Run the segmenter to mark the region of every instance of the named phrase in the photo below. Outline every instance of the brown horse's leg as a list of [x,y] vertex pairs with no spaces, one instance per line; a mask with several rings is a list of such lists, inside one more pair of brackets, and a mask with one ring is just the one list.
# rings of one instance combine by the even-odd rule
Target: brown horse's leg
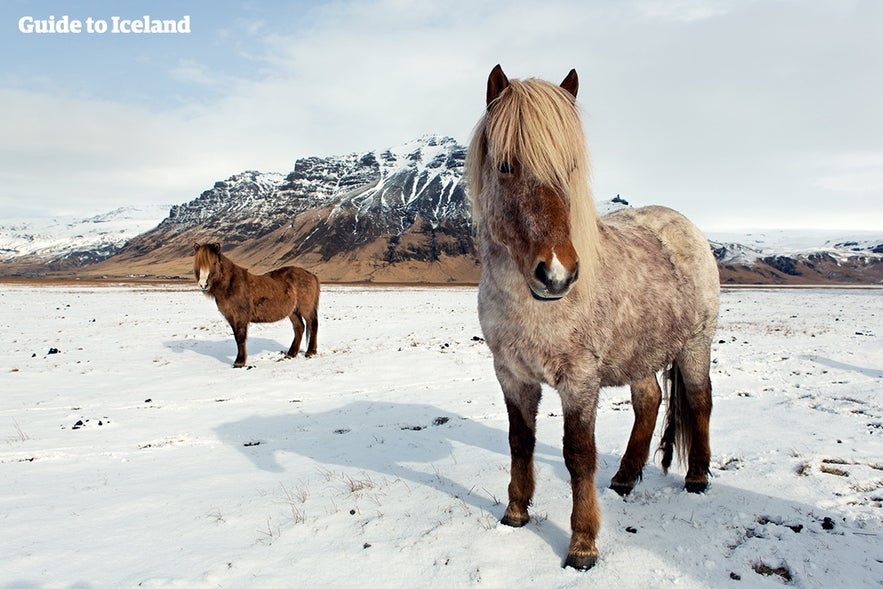
[[591,568],[597,560],[598,552],[595,542],[600,526],[600,512],[597,500],[594,478],[596,467],[597,455],[594,437],[595,407],[589,408],[565,408],[564,423],[564,459],[571,476],[573,503],[571,519],[572,534],[567,556],[564,565],[583,570]]
[[698,384],[692,384],[688,381],[685,382],[687,404],[689,408],[687,422],[684,426],[691,429],[688,459],[688,469],[685,479],[685,487],[688,492],[697,493],[705,492],[708,485],[709,466],[711,457],[709,427],[712,407],[711,384],[710,377],[706,374],[704,379]]
[[[689,342],[677,357],[670,372],[672,387],[669,414],[674,414],[674,421],[670,416],[668,430],[674,425],[674,443],[680,443],[681,449],[679,455],[686,455],[688,469],[685,479],[685,487],[688,492],[700,493],[707,489],[711,454],[709,439],[709,424],[712,407],[712,388],[709,374],[710,360],[710,343],[708,338],[702,337]],[[665,454],[663,460],[663,467],[667,466]]]
[[308,358],[316,355],[317,351],[318,312],[318,308],[312,307],[307,315],[306,320],[308,323],[308,347],[305,356]]
[[533,457],[535,445],[536,419],[541,393],[540,384],[517,381],[502,365],[495,365],[497,376],[503,390],[509,421],[509,441],[511,458],[510,481],[508,488],[508,505],[500,522],[507,526],[521,527],[529,521],[528,507],[532,499],[535,487],[533,467]]
[[631,397],[635,420],[627,448],[624,454],[618,471],[611,481],[610,488],[624,496],[630,493],[641,476],[642,469],[648,458],[650,445],[657,418],[661,400],[661,391],[655,373],[644,379],[631,384]]
[[290,314],[289,318],[293,326],[294,332],[294,338],[290,348],[286,355],[289,357],[296,357],[299,352],[305,328],[304,327],[303,318],[299,310],[296,309]]
[[241,367],[245,366],[247,356],[246,343],[248,327],[248,323],[234,325],[232,326],[235,340],[237,345],[237,356],[234,362],[234,367]]

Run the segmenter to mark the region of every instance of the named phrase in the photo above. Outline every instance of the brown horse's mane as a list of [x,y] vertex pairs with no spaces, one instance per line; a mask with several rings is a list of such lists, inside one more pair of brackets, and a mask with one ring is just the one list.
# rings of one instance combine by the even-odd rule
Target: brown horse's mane
[[495,169],[505,162],[517,161],[525,172],[542,184],[555,188],[569,195],[571,204],[571,239],[580,258],[583,280],[576,282],[576,288],[589,283],[598,259],[598,217],[589,185],[589,158],[578,108],[573,97],[563,88],[538,79],[510,80],[509,86],[489,105],[485,114],[477,124],[467,153],[466,172],[474,219],[477,225],[482,215],[480,196],[485,187],[482,175],[485,166],[491,164]]

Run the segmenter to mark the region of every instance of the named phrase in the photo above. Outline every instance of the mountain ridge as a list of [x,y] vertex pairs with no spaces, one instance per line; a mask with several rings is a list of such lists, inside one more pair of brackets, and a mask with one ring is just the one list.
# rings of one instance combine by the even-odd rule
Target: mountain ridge
[[[194,241],[220,241],[233,260],[259,273],[284,264],[297,264],[316,272],[325,282],[402,282],[477,283],[479,265],[468,200],[462,182],[466,148],[447,136],[427,135],[398,146],[340,156],[297,158],[289,173],[244,171],[219,181],[192,200],[164,208],[168,213],[157,222],[135,221],[137,207],[123,207],[113,212],[84,219],[65,225],[63,220],[43,229],[8,223],[0,226],[0,276],[96,276],[189,278]],[[719,263],[722,284],[804,284],[845,283],[883,284],[883,235],[844,232],[836,238],[829,234],[825,243],[813,243],[812,232],[802,238],[801,247],[786,247],[786,231],[757,231],[744,234],[709,234],[709,243]],[[600,214],[629,204],[618,196],[614,199],[597,203]],[[159,217],[159,206],[151,210]]]

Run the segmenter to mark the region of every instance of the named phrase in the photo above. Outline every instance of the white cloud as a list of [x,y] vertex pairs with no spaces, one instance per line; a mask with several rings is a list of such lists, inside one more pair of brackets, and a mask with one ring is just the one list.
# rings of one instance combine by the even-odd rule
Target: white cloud
[[[658,202],[684,210],[703,225],[744,227],[766,214],[775,223],[854,224],[856,218],[883,226],[879,139],[883,134],[883,116],[873,97],[883,92],[879,71],[883,43],[868,25],[867,6],[816,4],[808,8],[786,2],[636,2],[625,5],[596,2],[476,2],[462,0],[440,3],[382,0],[320,5],[289,26],[281,26],[266,15],[215,32],[214,42],[227,44],[243,62],[234,66],[188,57],[168,61],[168,96],[156,107],[65,97],[65,90],[46,83],[35,90],[0,91],[0,109],[16,115],[0,118],[0,135],[11,137],[0,159],[0,210],[25,207],[95,213],[136,202],[185,202],[216,181],[245,169],[286,172],[299,156],[339,154],[385,147],[434,131],[466,141],[483,109],[485,76],[499,62],[511,77],[535,76],[558,82],[574,66],[581,76],[580,97],[593,159],[596,196],[608,198],[618,193],[640,204]],[[863,215],[848,215],[830,199],[862,192]]]
[[832,158],[829,162],[825,161],[816,162],[823,171],[816,181],[816,185],[826,190],[836,193],[851,193],[876,197],[883,194],[883,152],[878,151],[856,152],[838,155]]
[[689,22],[708,19],[724,15],[740,4],[744,5],[749,0],[643,0],[637,3],[637,9],[649,18],[675,22]]

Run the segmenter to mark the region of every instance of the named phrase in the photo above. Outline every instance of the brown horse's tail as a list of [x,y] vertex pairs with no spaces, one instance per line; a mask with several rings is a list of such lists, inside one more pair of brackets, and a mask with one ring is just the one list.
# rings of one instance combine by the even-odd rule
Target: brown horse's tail
[[681,371],[678,365],[675,361],[664,375],[664,382],[668,392],[668,396],[665,426],[658,451],[662,452],[662,459],[661,464],[663,472],[667,472],[672,463],[673,456],[676,452],[678,461],[682,464],[686,463],[692,440],[692,430],[689,426],[689,407],[686,395],[686,389]]

